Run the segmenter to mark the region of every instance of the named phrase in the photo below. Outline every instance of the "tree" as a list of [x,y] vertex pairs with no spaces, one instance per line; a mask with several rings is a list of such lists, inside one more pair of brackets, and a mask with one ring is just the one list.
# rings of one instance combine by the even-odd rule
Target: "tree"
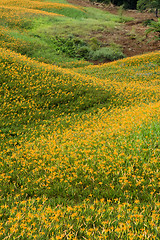
[[124,8],[135,9],[136,9],[137,1],[138,0],[111,0],[111,4],[112,3],[115,5],[119,5],[117,6],[124,5]]
[[137,9],[141,11],[142,11],[148,8],[155,9],[156,17],[158,17],[158,11],[160,8],[160,0],[149,0],[151,1],[145,0],[138,0],[137,3]]

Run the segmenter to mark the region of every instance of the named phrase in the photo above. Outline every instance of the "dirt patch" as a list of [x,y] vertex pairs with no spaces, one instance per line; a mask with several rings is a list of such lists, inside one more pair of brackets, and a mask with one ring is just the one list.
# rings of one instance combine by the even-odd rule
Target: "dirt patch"
[[101,37],[100,39],[103,43],[107,43],[109,44],[113,42],[122,46],[124,54],[128,57],[154,51],[159,50],[160,50],[160,41],[155,41],[153,38],[153,34],[150,34],[147,38],[144,31],[148,28],[142,25],[142,23],[138,23],[132,22],[134,23],[129,22],[131,23],[124,24],[121,28],[114,29],[113,31],[104,33]]
[[[141,13],[136,10],[125,10],[123,13],[124,16],[126,16],[134,18],[134,20],[124,23],[121,27],[117,27],[117,28],[111,31],[95,32],[93,31],[90,36],[91,37],[95,36],[106,46],[113,42],[122,46],[124,54],[128,57],[132,57],[131,56],[143,54],[149,52],[156,51],[160,50],[160,41],[155,41],[154,36],[153,34],[149,34],[146,38],[146,36],[145,32],[148,27],[144,26],[143,23],[146,20],[151,19],[157,21],[157,20],[154,13],[151,13],[147,12]],[[110,5],[106,5],[102,3],[97,3],[91,2],[88,0],[68,0],[68,2],[77,5],[85,7],[93,7],[101,9],[105,11],[107,11],[113,14],[118,14],[118,10],[119,8],[111,4]]]

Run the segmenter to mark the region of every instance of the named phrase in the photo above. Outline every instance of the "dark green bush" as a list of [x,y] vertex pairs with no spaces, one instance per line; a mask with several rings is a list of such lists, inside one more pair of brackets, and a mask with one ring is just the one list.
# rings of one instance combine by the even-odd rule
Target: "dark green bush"
[[89,59],[90,54],[91,50],[90,47],[86,46],[83,46],[78,49],[77,50],[77,56],[80,56],[78,57],[83,58],[87,60],[88,59]]
[[119,49],[115,49],[112,47],[105,47],[101,48],[93,52],[92,51],[91,58],[96,61],[98,60],[100,61],[104,61],[108,60],[113,61],[118,59],[123,58],[125,57],[123,53],[120,49],[118,50]]
[[53,44],[55,49],[59,52],[64,53],[68,56],[71,57],[82,58],[84,57],[84,53],[83,48],[87,46],[87,44],[82,40],[78,38],[76,38],[72,36],[71,36],[67,38],[57,37],[53,38],[52,41]]

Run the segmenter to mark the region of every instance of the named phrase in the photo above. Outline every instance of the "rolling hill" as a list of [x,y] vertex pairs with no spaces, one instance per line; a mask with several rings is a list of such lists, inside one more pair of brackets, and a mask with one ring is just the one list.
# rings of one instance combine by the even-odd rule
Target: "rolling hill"
[[[0,131],[1,135],[0,148],[1,169],[0,176],[1,196],[0,194],[1,239],[56,239],[122,239],[127,240],[136,239],[159,239],[159,169],[160,109],[160,51],[156,51],[131,57],[122,57],[120,46],[115,45],[105,46],[92,36],[94,29],[106,29],[111,31],[122,24],[119,16],[93,8],[72,5],[65,1],[18,1],[5,0],[0,2],[0,10],[1,14],[0,23],[0,91],[1,95],[0,114]],[[93,66],[93,59],[88,59],[105,51],[105,58],[108,52],[118,60]],[[74,34],[81,30],[81,37]],[[123,21],[128,21],[129,17],[124,17]]]

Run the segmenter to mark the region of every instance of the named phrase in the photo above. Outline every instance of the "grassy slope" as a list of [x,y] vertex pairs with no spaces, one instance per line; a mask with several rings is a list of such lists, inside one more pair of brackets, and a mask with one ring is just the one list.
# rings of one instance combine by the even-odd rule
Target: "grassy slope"
[[[36,59],[37,60],[43,62],[55,64],[64,67],[70,67],[87,65],[88,63],[83,60],[79,61],[72,56],[69,56],[65,53],[68,47],[67,45],[65,50],[62,43],[57,52],[57,46],[55,43],[55,37],[67,39],[69,37],[79,38],[89,42],[92,34],[92,32],[102,32],[113,28],[122,21],[120,17],[98,10],[96,12],[91,8],[79,8],[66,3],[57,3],[54,1],[48,3],[47,1],[24,1],[0,1],[1,18],[0,21],[1,26],[0,31],[0,40],[1,46],[7,48]],[[128,20],[127,18],[123,20]]]
[[[158,211],[159,207],[158,194],[159,160],[160,110],[159,75],[160,67],[159,63],[160,53],[152,53],[141,56],[130,58],[99,66],[92,66],[70,69],[65,69],[52,65],[39,62],[10,50],[1,47],[0,53],[1,115],[1,167],[2,171],[0,176],[1,184],[1,217],[2,223],[1,234],[2,238],[13,239],[137,239],[158,239]],[[14,49],[12,41],[9,48]],[[3,25],[3,33],[7,32]],[[8,42],[4,41],[4,47]]]

